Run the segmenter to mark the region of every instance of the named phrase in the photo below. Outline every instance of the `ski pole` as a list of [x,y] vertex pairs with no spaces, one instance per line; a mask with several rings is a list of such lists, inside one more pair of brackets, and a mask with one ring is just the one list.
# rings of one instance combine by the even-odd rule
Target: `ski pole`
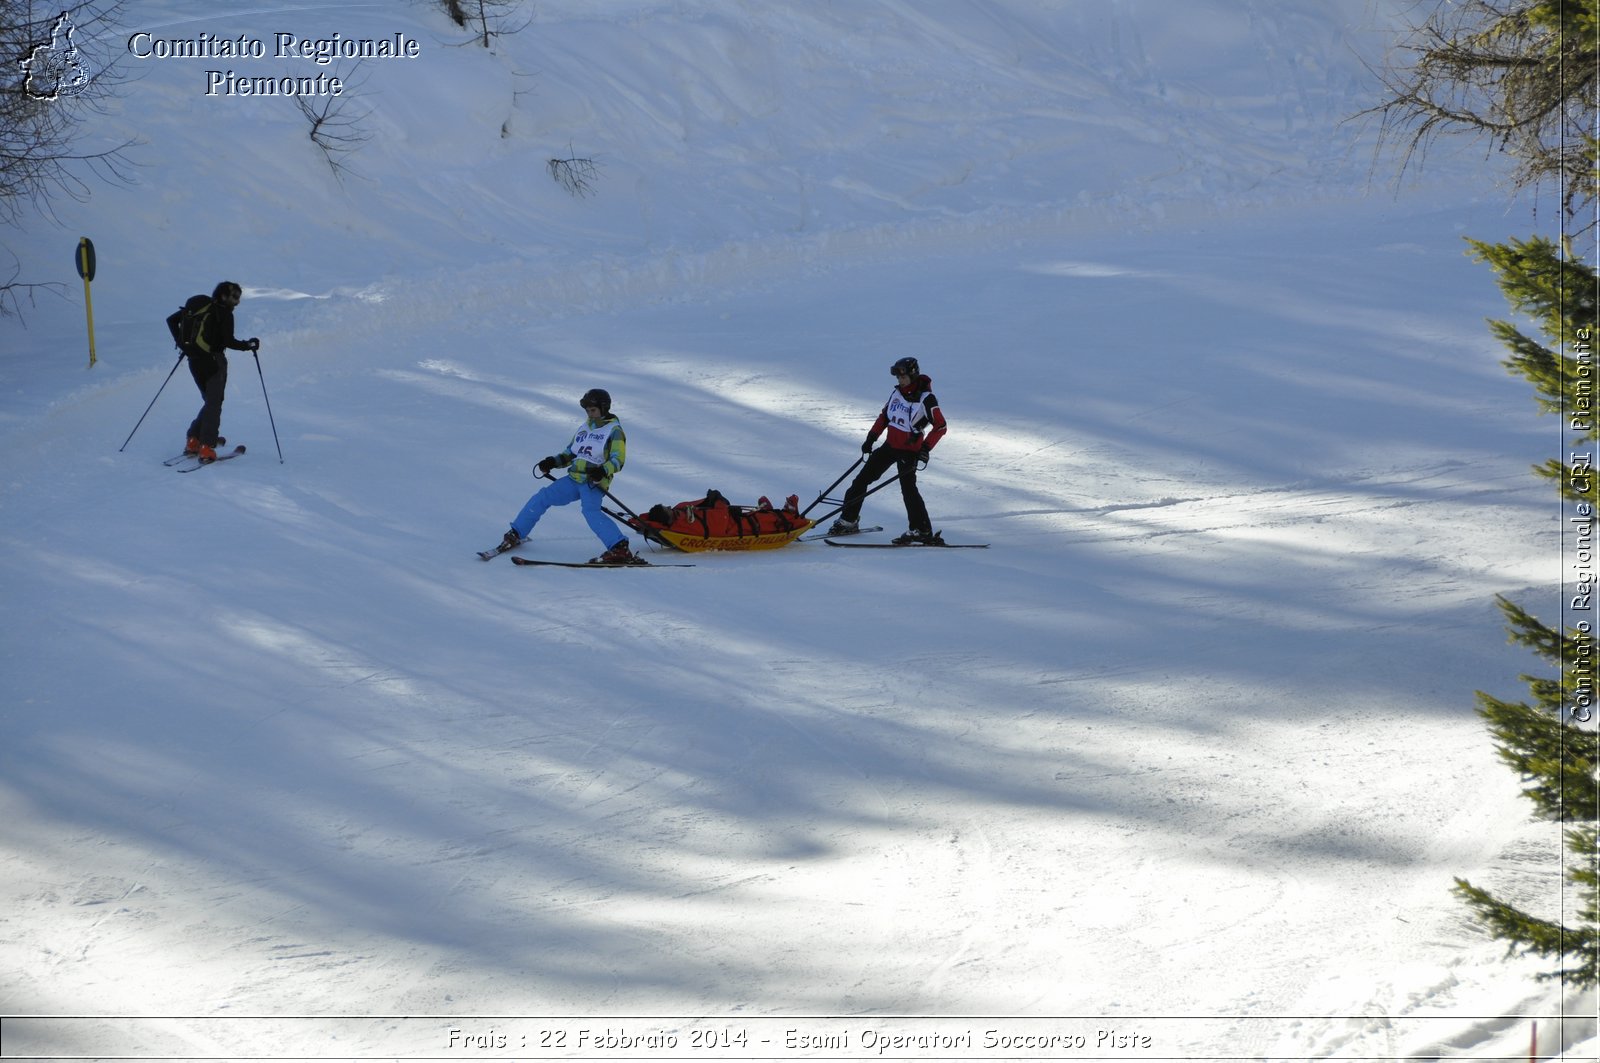
[[270,400],[267,396],[267,392],[257,350],[253,349],[252,354],[257,367],[267,411],[269,415],[269,423],[272,429],[275,443],[281,464],[284,460],[270,405]]
[[184,353],[180,353],[176,362],[171,370],[144,413],[139,419],[122,446],[119,449],[119,453],[123,452],[137,430],[142,425],[143,421],[152,408],[184,357]]
[[862,464],[865,459],[863,455],[857,458],[834,482],[820,492],[816,499],[801,511],[802,518],[820,502],[840,483]]

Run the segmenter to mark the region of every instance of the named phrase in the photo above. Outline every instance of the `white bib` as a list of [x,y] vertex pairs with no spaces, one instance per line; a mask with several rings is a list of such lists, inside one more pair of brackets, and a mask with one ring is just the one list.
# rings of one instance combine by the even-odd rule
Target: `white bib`
[[892,392],[885,409],[887,424],[909,435],[916,433],[918,424],[927,420],[926,410],[920,396],[915,402],[908,401],[897,387]]
[[618,422],[610,421],[596,429],[586,425],[578,430],[569,448],[576,458],[595,464],[603,464],[607,459],[609,441]]

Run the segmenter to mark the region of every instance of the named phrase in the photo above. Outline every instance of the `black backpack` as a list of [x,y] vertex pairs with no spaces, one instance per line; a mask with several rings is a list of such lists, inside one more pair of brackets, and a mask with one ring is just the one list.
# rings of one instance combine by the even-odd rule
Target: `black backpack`
[[207,314],[211,307],[211,298],[203,294],[196,294],[188,299],[180,309],[166,319],[170,331],[175,343],[180,349],[199,344],[200,333]]

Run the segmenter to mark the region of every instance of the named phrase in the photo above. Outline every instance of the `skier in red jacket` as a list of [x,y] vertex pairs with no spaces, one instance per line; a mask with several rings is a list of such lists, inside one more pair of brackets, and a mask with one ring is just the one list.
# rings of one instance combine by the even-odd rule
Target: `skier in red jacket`
[[[866,492],[891,466],[898,466],[900,488],[908,519],[908,531],[894,540],[896,544],[925,543],[934,540],[930,518],[916,483],[917,470],[927,464],[931,450],[947,431],[946,421],[931,388],[931,379],[921,373],[917,359],[912,357],[902,357],[889,370],[898,382],[865,439],[861,449],[866,458],[862,469],[848,488],[840,516],[829,529],[830,536],[852,534],[859,530],[859,517]],[[887,429],[886,445],[874,450],[874,445]]]

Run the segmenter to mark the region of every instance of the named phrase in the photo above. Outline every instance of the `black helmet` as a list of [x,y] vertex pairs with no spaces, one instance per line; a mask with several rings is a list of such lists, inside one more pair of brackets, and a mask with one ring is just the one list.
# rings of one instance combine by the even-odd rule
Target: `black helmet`
[[586,392],[580,400],[580,405],[586,409],[592,406],[599,408],[603,416],[609,414],[611,405],[611,398],[608,392],[602,389],[594,388]]
[[891,376],[906,375],[914,379],[920,375],[920,367],[916,358],[907,356],[896,361],[891,367]]

